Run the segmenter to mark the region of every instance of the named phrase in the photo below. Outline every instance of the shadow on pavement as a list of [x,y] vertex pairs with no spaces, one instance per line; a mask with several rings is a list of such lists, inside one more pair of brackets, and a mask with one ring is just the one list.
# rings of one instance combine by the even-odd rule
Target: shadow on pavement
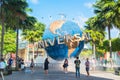
[[[5,80],[117,80],[115,79],[111,79],[99,77],[89,76],[90,77],[85,76],[87,75],[81,74],[80,78],[76,78],[75,75],[75,73],[73,72],[64,73],[63,71],[59,71],[55,70],[56,71],[52,70],[49,70],[49,72],[46,76],[46,74],[44,74],[44,71],[40,69],[38,70],[37,70],[34,72],[33,73],[29,72],[17,71],[19,72],[13,72],[13,74],[8,76],[5,76]],[[0,80],[2,80],[1,78]]]

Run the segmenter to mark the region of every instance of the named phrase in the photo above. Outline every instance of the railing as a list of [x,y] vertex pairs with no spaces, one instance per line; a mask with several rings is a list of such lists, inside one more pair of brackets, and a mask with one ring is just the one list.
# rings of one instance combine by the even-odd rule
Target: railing
[[[49,66],[50,69],[61,70],[62,68],[63,63],[50,63]],[[35,63],[35,68],[44,68],[44,63]],[[26,67],[30,67],[30,63],[28,62],[26,63],[25,64]]]
[[[113,68],[118,67],[114,64],[111,65],[110,63],[108,63],[105,65],[106,64],[101,64],[101,62],[97,61],[96,62],[95,66],[96,70],[103,70],[104,67],[111,68],[112,67]],[[57,62],[55,63],[50,63],[49,66],[50,71],[51,69],[54,70],[63,70],[63,62]],[[70,71],[75,71],[75,66],[74,61],[69,61],[69,62],[68,66],[69,64],[68,69]],[[35,63],[35,67],[39,69],[39,68],[44,69],[44,63]],[[81,70],[85,71],[85,61],[81,60],[81,62],[80,66]],[[27,67],[31,66],[30,65],[30,62],[26,62],[25,65]],[[94,68],[93,67],[91,61],[90,64],[90,69]]]

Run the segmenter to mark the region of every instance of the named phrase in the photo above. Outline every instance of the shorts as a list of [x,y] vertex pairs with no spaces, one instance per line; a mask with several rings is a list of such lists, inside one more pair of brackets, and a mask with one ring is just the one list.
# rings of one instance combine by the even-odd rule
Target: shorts
[[64,64],[63,67],[66,68],[68,67],[68,64]]
[[89,67],[86,67],[86,71],[89,71]]
[[30,66],[30,68],[33,68],[35,66]]

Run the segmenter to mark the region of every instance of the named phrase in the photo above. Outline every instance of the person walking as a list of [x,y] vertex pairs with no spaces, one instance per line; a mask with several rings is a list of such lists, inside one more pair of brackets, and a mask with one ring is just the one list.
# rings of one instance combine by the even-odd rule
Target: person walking
[[21,70],[25,71],[23,70],[25,70],[25,66],[24,59],[22,59],[21,64]]
[[64,71],[66,73],[69,71],[67,70],[68,64],[68,60],[66,58],[63,65]]
[[89,59],[87,58],[85,63],[87,75],[87,76],[91,75],[89,74],[90,64]]
[[18,67],[19,71],[21,71],[22,59],[23,58],[19,58],[18,63]]
[[13,61],[12,56],[11,56],[8,61],[8,66],[11,67],[12,67]]
[[92,65],[92,70],[95,71],[96,67],[96,61],[94,57],[91,61]]
[[33,73],[34,71],[34,61],[35,60],[31,59],[30,68]]
[[80,77],[80,66],[81,60],[80,62],[79,57],[76,57],[76,60],[74,61],[76,72],[76,78],[79,77]]
[[6,65],[4,60],[3,57],[0,61],[0,74],[2,78],[2,80],[4,80],[4,75],[3,74],[4,70],[6,67]]
[[49,66],[48,65],[49,63],[48,58],[46,58],[44,64],[45,75],[46,74],[48,74],[48,70]]

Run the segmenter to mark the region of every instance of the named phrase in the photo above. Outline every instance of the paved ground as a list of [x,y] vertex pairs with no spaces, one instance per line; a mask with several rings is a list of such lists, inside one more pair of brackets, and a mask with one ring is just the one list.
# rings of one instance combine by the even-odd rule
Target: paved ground
[[[88,78],[86,75],[84,61],[82,61],[81,68],[81,76],[80,78],[76,78],[75,75],[75,71],[74,73],[75,69],[74,60],[69,60],[69,65],[68,69],[69,71],[66,75],[62,70],[63,61],[62,63],[53,63],[49,64],[49,70],[50,68],[49,73],[50,74],[46,75],[44,74],[43,65],[44,64],[39,64],[39,66],[38,64],[39,68],[35,68],[35,69],[34,73],[29,72],[25,72],[21,71],[13,72],[13,74],[8,76],[5,76],[5,80],[120,80],[120,76],[114,75],[114,73],[113,73],[102,71],[99,70],[103,70],[98,67],[97,68],[96,67],[97,71],[90,71],[90,75]],[[1,77],[0,80],[2,80]]]
[[[112,73],[105,72],[101,71],[93,71],[95,72],[91,71],[90,73],[92,74],[88,77],[87,77],[85,72],[81,70],[81,77],[80,78],[76,78],[75,75],[75,73],[73,71],[71,72],[66,73],[66,75],[63,71],[57,70],[49,70],[49,74],[47,75],[45,75],[43,69],[37,69],[33,72],[35,73],[27,72],[26,73],[21,71],[13,72],[13,74],[8,76],[5,76],[5,80],[120,80],[120,76],[117,76]],[[1,77],[0,80],[2,80]]]

